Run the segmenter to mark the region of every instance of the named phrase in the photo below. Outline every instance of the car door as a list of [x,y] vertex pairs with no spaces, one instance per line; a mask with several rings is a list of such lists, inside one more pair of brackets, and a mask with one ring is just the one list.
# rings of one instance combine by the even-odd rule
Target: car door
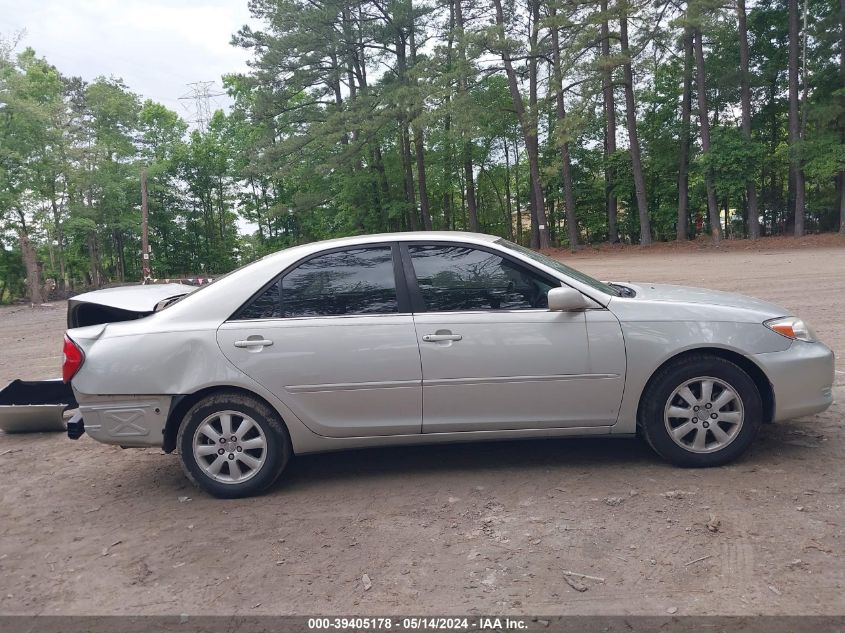
[[[561,282],[494,249],[452,243],[430,244],[409,244],[402,247],[421,355],[423,380],[423,433],[464,431],[611,426],[617,417],[624,381],[625,357],[619,322],[605,311],[597,317],[590,317],[591,311],[549,312],[546,293]],[[595,325],[596,342],[606,355],[597,361],[591,358],[590,324]]]
[[389,243],[328,250],[302,261],[273,281],[218,329],[218,343],[225,356],[237,367],[279,397],[313,432],[332,437],[345,437],[419,433],[421,429],[421,367],[413,320],[409,309],[404,277],[400,273],[398,247]]

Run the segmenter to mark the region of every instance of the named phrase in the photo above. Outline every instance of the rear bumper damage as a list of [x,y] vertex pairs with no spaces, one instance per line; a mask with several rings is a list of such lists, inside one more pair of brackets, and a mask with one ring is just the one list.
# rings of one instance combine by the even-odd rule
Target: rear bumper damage
[[69,439],[76,440],[80,438],[84,434],[85,430],[84,423],[81,412],[77,410],[72,417],[67,423],[67,434]]
[[63,419],[64,411],[78,407],[71,385],[64,383],[60,378],[55,380],[33,381],[13,380],[0,393],[0,429],[7,433],[42,432],[60,432],[65,430]]
[[[99,442],[121,446],[127,448],[162,447],[165,427],[171,405],[172,396],[90,395],[75,392],[79,407],[79,419],[74,418],[73,434],[80,436],[83,432]],[[68,437],[75,439],[71,433],[71,426],[69,422],[68,427]]]

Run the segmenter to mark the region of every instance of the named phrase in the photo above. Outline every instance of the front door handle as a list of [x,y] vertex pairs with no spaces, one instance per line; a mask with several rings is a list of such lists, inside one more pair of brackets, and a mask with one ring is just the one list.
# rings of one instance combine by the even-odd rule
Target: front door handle
[[454,341],[458,341],[462,340],[462,336],[458,334],[427,334],[422,337],[423,342],[433,342]]
[[246,340],[239,340],[234,342],[234,347],[239,348],[264,347],[273,345],[273,341],[268,339],[260,338],[250,338]]

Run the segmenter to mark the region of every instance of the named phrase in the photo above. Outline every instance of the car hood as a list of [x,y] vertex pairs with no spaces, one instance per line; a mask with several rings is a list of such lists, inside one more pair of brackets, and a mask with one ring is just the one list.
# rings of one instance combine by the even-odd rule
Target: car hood
[[768,318],[790,315],[789,311],[778,305],[756,298],[738,294],[702,288],[678,286],[665,284],[612,282],[622,286],[630,287],[636,292],[636,296],[632,298],[620,298],[625,301],[635,301],[683,304],[697,304],[736,309],[758,314]]

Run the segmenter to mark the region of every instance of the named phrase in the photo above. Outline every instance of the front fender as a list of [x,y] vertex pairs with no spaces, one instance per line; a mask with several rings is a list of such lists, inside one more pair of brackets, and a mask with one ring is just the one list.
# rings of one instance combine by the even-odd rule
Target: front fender
[[765,374],[765,368],[755,359],[755,355],[787,350],[792,342],[788,339],[771,331],[762,324],[724,321],[637,321],[621,323],[628,358],[625,390],[617,424],[613,428],[613,433],[634,433],[636,429],[638,408],[643,391],[651,376],[668,360],[683,353],[698,349],[717,349],[726,350],[740,355],[757,365]]

